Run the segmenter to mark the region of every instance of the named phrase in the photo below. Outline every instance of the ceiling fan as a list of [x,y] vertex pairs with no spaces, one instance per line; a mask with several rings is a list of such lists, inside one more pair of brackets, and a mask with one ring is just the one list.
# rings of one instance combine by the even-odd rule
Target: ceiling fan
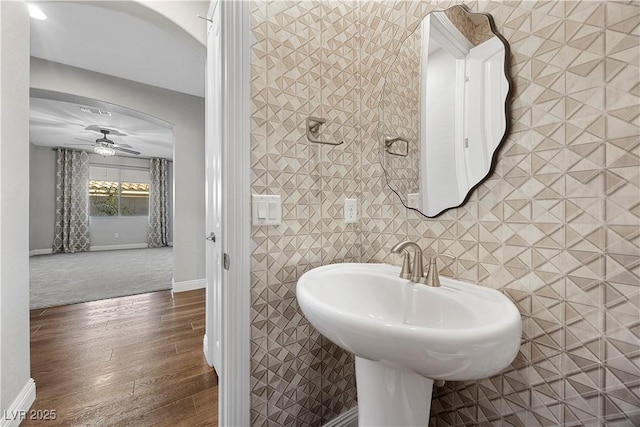
[[[99,131],[103,136],[93,141],[77,138],[74,139],[89,143],[94,147],[92,151],[105,157],[116,155],[116,151],[119,151],[135,155],[140,155],[140,152],[129,149],[133,147],[127,144],[117,144],[107,138],[111,131],[107,129],[99,129]],[[89,145],[87,144],[67,144],[70,145]],[[116,131],[114,134],[123,135]]]

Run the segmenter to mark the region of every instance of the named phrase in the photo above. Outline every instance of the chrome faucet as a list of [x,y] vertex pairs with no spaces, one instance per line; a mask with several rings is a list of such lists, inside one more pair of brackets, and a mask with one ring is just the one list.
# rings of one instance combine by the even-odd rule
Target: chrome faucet
[[[434,287],[440,287],[441,285],[438,273],[437,262],[437,257],[444,256],[453,259],[456,258],[446,254],[434,255],[428,259],[427,268],[427,274],[424,275],[422,255],[422,249],[414,241],[404,241],[395,245],[391,250],[392,253],[402,254],[404,258],[400,276],[402,278],[411,280],[412,282],[419,283]],[[410,262],[410,257],[409,248],[414,250],[414,255],[413,266]]]
[[[418,244],[412,241],[404,241],[395,245],[391,250],[392,253],[403,254],[404,257],[402,269],[400,275],[401,278],[409,279],[413,282],[426,284],[426,279],[423,272],[422,254],[422,250]],[[408,251],[408,247],[414,250],[413,266],[410,266],[410,255]]]

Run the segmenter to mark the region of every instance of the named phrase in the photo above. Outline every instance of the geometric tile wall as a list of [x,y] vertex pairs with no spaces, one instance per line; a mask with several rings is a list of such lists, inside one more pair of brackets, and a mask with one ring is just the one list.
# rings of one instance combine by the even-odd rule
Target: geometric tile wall
[[[252,49],[251,138],[252,193],[282,194],[283,223],[275,227],[254,227],[251,235],[256,247],[252,254],[251,278],[252,425],[320,425],[355,404],[355,378],[353,358],[327,340],[311,327],[298,308],[295,296],[296,281],[301,274],[314,267],[335,262],[360,262],[360,224],[343,224],[342,209],[344,197],[360,197],[359,84],[357,13],[354,2],[252,2],[252,29],[257,41]],[[313,144],[306,140],[305,121],[308,116],[324,117],[328,123],[322,127],[322,138],[332,141],[345,140],[344,144],[337,147]]]
[[[440,273],[497,289],[513,300],[522,313],[523,341],[517,359],[501,375],[475,382],[452,382],[434,391],[430,425],[543,426],[640,425],[640,4],[636,2],[465,1],[471,11],[488,12],[509,44],[514,95],[511,107],[512,128],[499,153],[494,174],[473,192],[466,204],[431,220],[406,209],[386,186],[379,162],[378,114],[385,73],[401,43],[429,11],[445,9],[458,2],[375,1],[251,2],[252,30],[256,40],[251,50],[251,161],[253,193],[283,195],[283,223],[276,227],[254,227],[251,278],[251,421],[254,426],[321,425],[356,404],[354,359],[313,330],[298,308],[295,296],[296,279],[310,268],[334,262],[399,262],[388,249],[403,239],[414,239],[428,252],[447,252],[457,259],[442,266]],[[305,118],[311,115],[327,118],[321,137],[346,142],[338,147],[311,144],[305,139]],[[361,219],[356,225],[342,223],[342,204],[345,196],[359,199]]]

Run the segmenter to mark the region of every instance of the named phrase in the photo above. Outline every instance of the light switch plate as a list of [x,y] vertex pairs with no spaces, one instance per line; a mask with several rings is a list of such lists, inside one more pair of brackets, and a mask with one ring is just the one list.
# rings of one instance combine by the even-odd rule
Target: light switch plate
[[358,218],[358,212],[357,199],[353,199],[345,198],[344,207],[344,219],[345,223],[353,223],[357,222]]
[[279,225],[282,221],[282,212],[281,195],[262,195],[252,194],[252,223],[254,226],[269,225]]

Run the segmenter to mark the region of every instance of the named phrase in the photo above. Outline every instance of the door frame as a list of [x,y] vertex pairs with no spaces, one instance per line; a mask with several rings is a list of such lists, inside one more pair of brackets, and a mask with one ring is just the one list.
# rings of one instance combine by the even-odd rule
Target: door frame
[[229,269],[222,271],[221,296],[222,301],[221,368],[219,374],[219,426],[239,426],[250,425],[250,213],[250,108],[250,52],[251,42],[249,1],[238,1],[212,0],[212,9],[220,6],[221,28],[222,87],[222,233],[224,237],[221,251],[229,256]]
[[[221,79],[222,66],[221,62],[220,39],[221,25],[219,5],[219,0],[212,0],[207,14],[207,47],[205,109],[205,200],[205,229],[208,241],[205,248],[206,304],[205,331],[203,342],[203,350],[208,364],[214,368],[217,372],[221,372],[221,319],[222,313],[221,300],[219,291],[222,286],[222,247],[224,240],[224,236],[222,232],[221,203],[222,192],[221,147],[222,90]],[[216,44],[216,48],[211,47],[210,43]],[[212,240],[211,233],[215,236]]]

